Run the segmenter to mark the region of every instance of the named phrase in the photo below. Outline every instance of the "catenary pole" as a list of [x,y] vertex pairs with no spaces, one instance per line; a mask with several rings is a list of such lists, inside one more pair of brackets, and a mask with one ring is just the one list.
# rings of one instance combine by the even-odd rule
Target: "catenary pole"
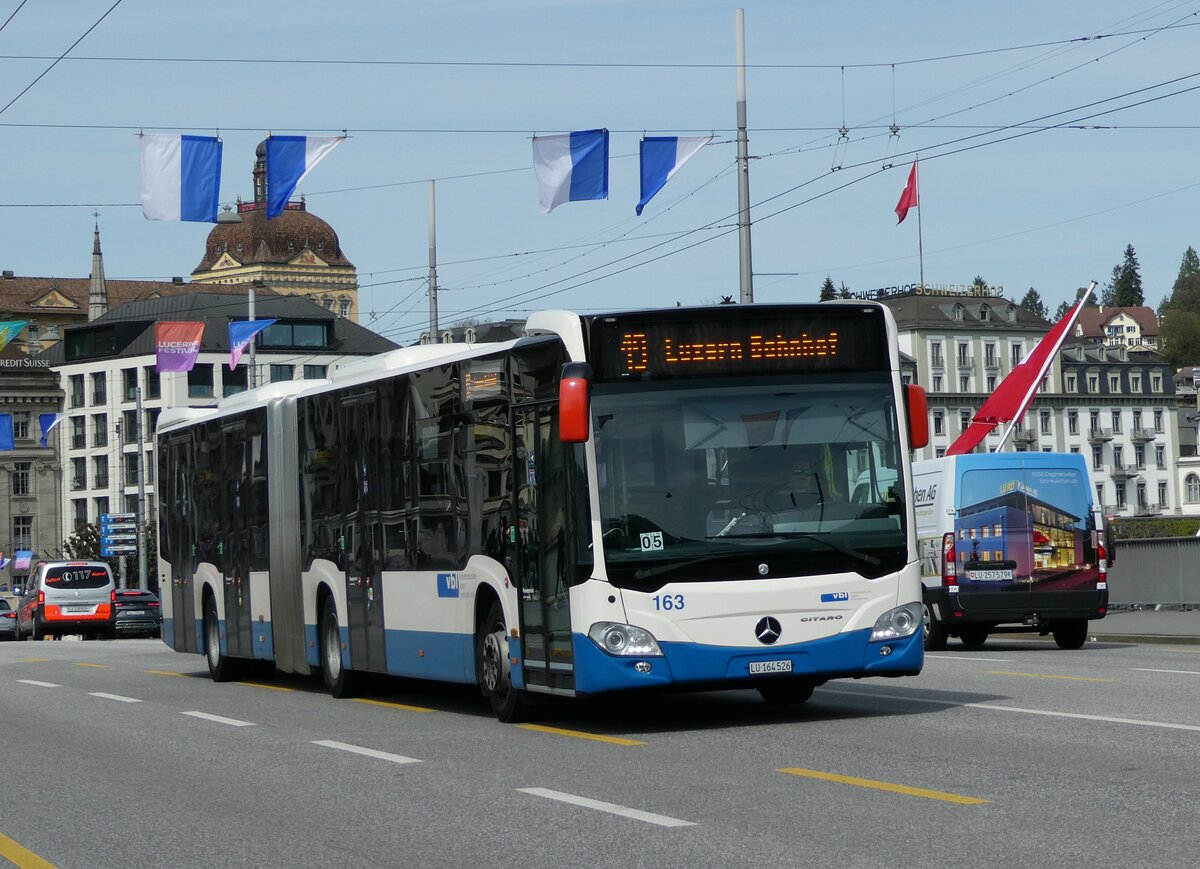
[[748,147],[747,124],[745,57],[744,10],[739,8],[736,13],[737,119],[738,196],[739,204],[739,214],[738,218],[739,236],[740,300],[744,304],[753,302],[753,273],[752,269]]
[[431,343],[438,343],[438,322],[436,232],[436,206],[435,181],[431,179],[428,183],[428,209],[429,213],[428,226],[429,276],[429,326]]

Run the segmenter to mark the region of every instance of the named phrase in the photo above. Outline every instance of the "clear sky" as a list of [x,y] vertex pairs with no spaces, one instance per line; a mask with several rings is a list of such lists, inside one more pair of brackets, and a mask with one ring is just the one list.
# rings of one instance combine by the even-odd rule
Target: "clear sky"
[[[24,276],[84,277],[90,269],[93,208],[98,209],[108,278],[186,278],[200,261],[209,225],[145,221],[139,203],[137,130],[221,135],[224,145],[221,201],[250,198],[255,145],[269,132],[350,135],[302,184],[309,209],[332,225],[360,275],[362,323],[404,343],[428,324],[428,184],[436,179],[440,324],[514,316],[545,306],[592,310],[710,302],[739,292],[736,168],[735,4],[697,0],[357,0],[341,3],[282,0],[175,2],[112,0],[0,0],[0,227],[0,267]],[[915,152],[921,155],[920,219],[927,284],[968,283],[978,274],[1017,301],[1034,286],[1052,311],[1091,278],[1104,282],[1131,243],[1138,254],[1148,305],[1168,294],[1187,245],[1200,246],[1196,144],[1200,131],[1200,2],[1011,0],[1007,3],[744,0],[756,302],[814,301],[826,275],[856,291],[917,281],[918,211],[897,227],[894,211]],[[530,136],[603,127],[611,131],[610,199],[566,204],[547,215],[539,211]],[[716,136],[637,217],[639,139],[643,133]]]

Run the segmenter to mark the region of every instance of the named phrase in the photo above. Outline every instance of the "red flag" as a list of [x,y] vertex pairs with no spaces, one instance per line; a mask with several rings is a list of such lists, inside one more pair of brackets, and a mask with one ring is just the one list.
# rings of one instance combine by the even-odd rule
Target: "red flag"
[[971,425],[947,448],[946,455],[969,454],[999,423],[1022,419],[1054,357],[1076,320],[1095,284],[1093,283],[1080,299],[1076,306],[1047,333],[1030,354],[1005,377],[974,416]]
[[898,224],[903,222],[910,208],[919,206],[917,183],[917,161],[914,160],[906,185],[897,204],[894,209],[898,217]]

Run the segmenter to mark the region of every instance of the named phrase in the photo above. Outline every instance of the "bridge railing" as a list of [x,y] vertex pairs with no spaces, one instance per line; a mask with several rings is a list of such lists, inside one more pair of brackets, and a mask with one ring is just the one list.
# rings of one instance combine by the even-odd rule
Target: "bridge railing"
[[1108,574],[1109,601],[1111,606],[1118,607],[1137,605],[1200,606],[1200,537],[1117,540],[1115,545],[1117,557]]

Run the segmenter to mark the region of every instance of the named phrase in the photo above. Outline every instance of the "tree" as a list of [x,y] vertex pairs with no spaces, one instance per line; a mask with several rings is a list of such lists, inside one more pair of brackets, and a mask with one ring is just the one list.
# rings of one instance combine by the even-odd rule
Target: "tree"
[[1120,279],[1120,266],[1114,266],[1112,272],[1108,281],[1101,287],[1099,295],[1099,304],[1105,307],[1112,307],[1116,305],[1116,288],[1117,284]]
[[1184,254],[1181,263],[1179,272],[1176,281],[1176,286],[1184,279],[1195,275],[1200,274],[1200,257],[1192,246],[1189,245]]
[[839,293],[840,298],[845,299],[849,299],[853,298],[852,292],[846,284],[842,281]]
[[1200,314],[1190,310],[1172,308],[1162,322],[1160,335],[1163,353],[1175,368],[1200,364]]
[[1114,267],[1110,283],[1105,289],[1105,298],[1104,303],[1122,307],[1143,306],[1145,302],[1139,263],[1133,245],[1129,244],[1125,249],[1123,261],[1119,266]]
[[989,287],[988,283],[980,275],[976,275],[973,280],[972,285],[976,290],[988,291]]
[[1049,319],[1049,312],[1035,288],[1031,287],[1019,303],[1019,307],[1043,319]]
[[1064,300],[1058,307],[1054,315],[1053,320],[1056,323],[1062,320],[1070,311],[1074,306],[1072,303]]
[[[68,557],[75,560],[102,561],[108,564],[112,573],[118,580],[118,584],[136,588],[138,584],[138,557],[136,553],[127,557],[127,568],[128,576],[122,581],[120,570],[120,557],[102,558],[99,527],[91,523],[87,523],[70,535],[64,543],[63,548]],[[148,559],[147,582],[150,590],[158,590],[157,560],[156,556],[157,550],[155,527],[154,523],[147,523],[147,550],[150,554]]]
[[819,301],[823,302],[837,298],[837,292],[831,277],[827,276],[821,286],[819,297]]

